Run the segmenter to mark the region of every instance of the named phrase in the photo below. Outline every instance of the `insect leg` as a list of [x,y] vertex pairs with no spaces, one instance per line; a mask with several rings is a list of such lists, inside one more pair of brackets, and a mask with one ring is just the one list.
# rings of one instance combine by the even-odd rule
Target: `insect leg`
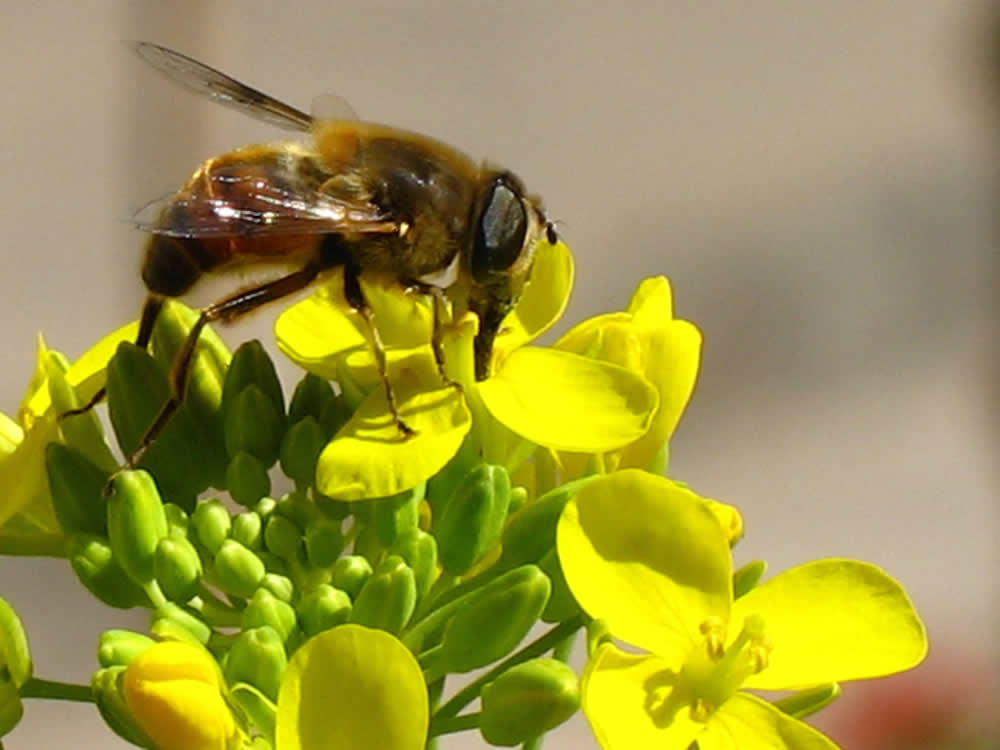
[[398,428],[405,438],[413,436],[417,433],[403,421],[399,413],[398,406],[388,375],[385,348],[375,323],[374,314],[363,293],[359,280],[360,269],[356,262],[350,260],[344,263],[344,291],[346,300],[356,312],[360,314],[365,321],[371,335],[378,370],[383,383],[390,412]]
[[[143,306],[135,345],[143,349],[147,349],[156,320],[164,302],[164,298],[158,295],[150,294],[146,299]],[[58,417],[59,420],[88,412],[104,399],[106,395],[106,387],[102,386],[85,405],[65,412]]]
[[127,466],[134,467],[139,463],[145,453],[179,407],[185,394],[198,338],[205,325],[214,321],[230,322],[262,305],[296,292],[309,285],[323,268],[320,264],[312,263],[299,270],[265,284],[245,290],[224,299],[202,310],[175,359],[169,377],[171,394],[128,459]]
[[441,339],[443,331],[441,321],[442,311],[447,302],[444,290],[440,287],[417,280],[412,280],[404,283],[408,290],[431,297],[432,303],[432,320],[433,324],[431,342],[433,353],[439,374],[443,382],[447,385],[456,388],[460,393],[463,389],[462,385],[450,377],[445,370],[445,358]]

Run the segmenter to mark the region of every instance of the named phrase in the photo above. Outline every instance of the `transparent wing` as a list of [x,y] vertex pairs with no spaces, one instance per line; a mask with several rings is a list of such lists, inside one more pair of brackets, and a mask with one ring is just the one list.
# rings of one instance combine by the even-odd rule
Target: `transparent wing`
[[182,238],[207,237],[243,237],[264,235],[334,233],[363,234],[387,234],[399,232],[399,225],[374,204],[361,199],[331,195],[316,190],[305,194],[275,183],[259,175],[238,174],[221,169],[212,172],[201,185],[206,191],[175,193],[150,202],[133,217],[136,227],[147,232]]
[[182,87],[216,102],[273,125],[286,129],[298,131],[310,131],[314,119],[309,115],[200,62],[168,48],[148,42],[141,41],[128,43],[141,58],[172,81]]

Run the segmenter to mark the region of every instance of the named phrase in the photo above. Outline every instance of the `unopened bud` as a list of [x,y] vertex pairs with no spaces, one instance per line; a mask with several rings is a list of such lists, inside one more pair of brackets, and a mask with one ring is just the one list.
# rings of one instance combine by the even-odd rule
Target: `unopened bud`
[[98,660],[102,667],[127,666],[133,658],[154,644],[154,640],[145,635],[127,630],[113,629],[102,632],[99,637],[97,654]]
[[224,429],[227,453],[232,456],[244,451],[254,456],[266,467],[272,466],[277,459],[284,430],[284,420],[282,415],[257,385],[249,385],[241,391],[225,409]]
[[209,499],[198,504],[191,517],[191,523],[197,543],[210,555],[215,555],[229,535],[231,530],[232,520],[229,512],[225,505],[218,499]]
[[310,523],[306,528],[305,541],[307,558],[312,566],[318,568],[326,568],[335,564],[344,548],[345,541],[340,522],[322,518]]
[[347,593],[327,584],[322,584],[305,596],[300,602],[297,608],[297,613],[300,626],[303,632],[307,637],[311,637],[323,631],[349,621],[352,607],[351,600]]
[[126,609],[138,606],[149,606],[149,600],[143,589],[129,577],[116,561],[111,547],[106,538],[94,535],[77,534],[70,537],[68,556],[71,566],[81,583],[100,601],[112,607]]
[[97,670],[91,677],[91,687],[95,701],[102,718],[112,731],[127,742],[140,747],[151,747],[152,743],[135,722],[121,692],[121,685],[126,666],[113,666]]
[[366,582],[373,572],[371,565],[366,558],[356,555],[349,555],[337,560],[333,568],[331,582],[333,586],[347,593],[354,600]]
[[289,424],[295,424],[308,417],[312,417],[318,422],[326,405],[333,402],[336,397],[330,382],[312,373],[307,373],[298,383],[293,394],[288,410]]
[[403,558],[413,571],[415,579],[418,601],[427,594],[437,575],[437,543],[434,537],[418,528],[413,528],[399,536],[396,541],[389,549],[389,553],[397,555]]
[[235,541],[227,539],[222,544],[214,558],[214,580],[223,591],[239,597],[248,598],[254,594],[267,571],[263,562],[254,552]]
[[225,665],[225,675],[228,682],[234,684],[242,682],[253,685],[272,701],[276,701],[282,677],[287,665],[287,656],[281,635],[272,628],[266,625],[243,630],[234,640],[228,654]]
[[141,586],[153,581],[155,552],[158,542],[167,535],[168,528],[162,501],[151,476],[145,470],[122,470],[111,479],[112,492],[107,504],[108,526],[108,535],[115,559],[130,578]]
[[152,614],[150,632],[162,640],[179,640],[194,644],[207,644],[212,634],[212,628],[195,615],[176,603],[168,601],[160,605]]
[[184,537],[168,536],[161,539],[156,548],[154,560],[155,577],[163,593],[169,600],[180,603],[186,602],[198,593],[203,572],[201,560],[193,545]]
[[230,533],[231,538],[248,548],[256,551],[260,549],[263,543],[263,524],[260,514],[255,511],[247,511],[237,515],[232,521],[232,525]]
[[492,745],[512,746],[524,743],[558,726],[570,718],[580,707],[580,695],[577,675],[567,664],[551,658],[538,658],[515,666],[484,687],[481,693],[482,707],[480,730],[484,738]]
[[267,468],[258,458],[245,451],[241,451],[234,456],[229,463],[226,473],[226,486],[234,500],[245,507],[252,507],[262,498],[270,494],[271,488],[271,483]]
[[464,574],[498,544],[507,514],[510,497],[510,482],[508,472],[501,466],[481,464],[467,474],[445,506],[434,527],[438,545],[438,554],[443,568],[454,574]]
[[355,600],[351,615],[351,622],[397,634],[401,631],[411,617],[416,606],[416,586],[413,572],[401,557],[390,554],[378,567],[373,574],[365,583]]
[[265,626],[272,628],[281,638],[282,643],[287,643],[294,632],[297,624],[295,610],[287,603],[279,599],[266,589],[261,588],[256,591],[244,610],[241,620],[241,628],[245,630]]
[[320,454],[327,443],[327,439],[317,420],[311,416],[294,423],[284,436],[280,449],[280,462],[282,471],[299,485],[311,486],[315,477],[316,465]]
[[302,541],[302,531],[291,521],[282,515],[272,515],[269,519],[265,528],[264,539],[268,551],[282,559],[295,559]]
[[411,490],[389,497],[381,498],[373,502],[372,513],[372,521],[380,542],[386,546],[391,546],[400,535],[417,528],[419,516],[419,506],[423,499],[426,485],[421,484]]

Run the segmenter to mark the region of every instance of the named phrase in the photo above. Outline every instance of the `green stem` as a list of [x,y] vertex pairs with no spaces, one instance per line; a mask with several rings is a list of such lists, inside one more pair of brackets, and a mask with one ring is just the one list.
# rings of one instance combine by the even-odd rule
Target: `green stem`
[[577,615],[553,628],[547,633],[498,664],[492,669],[459,691],[435,712],[434,720],[444,720],[455,716],[467,705],[478,697],[483,686],[512,667],[536,657],[557,646],[583,626],[583,616]]
[[22,698],[35,698],[93,703],[95,699],[90,685],[81,685],[47,680],[36,678],[31,678],[21,686],[19,693]]
[[66,558],[66,537],[60,534],[48,534],[28,535],[6,534],[0,533],[0,554],[8,556],[20,556]]
[[441,735],[476,729],[480,726],[480,712],[476,712],[461,716],[444,719],[433,719],[429,727],[428,736],[432,738]]

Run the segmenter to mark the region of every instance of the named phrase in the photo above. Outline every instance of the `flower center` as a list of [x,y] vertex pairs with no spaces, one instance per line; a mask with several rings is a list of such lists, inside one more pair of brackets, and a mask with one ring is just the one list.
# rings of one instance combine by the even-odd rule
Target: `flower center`
[[691,701],[691,716],[695,721],[704,722],[729,698],[741,687],[746,678],[763,670],[767,665],[772,645],[765,639],[763,619],[757,615],[750,615],[745,621],[741,632],[729,647],[725,648],[726,624],[721,618],[710,618],[701,624],[700,630],[705,639],[690,654],[681,670],[681,677]]

